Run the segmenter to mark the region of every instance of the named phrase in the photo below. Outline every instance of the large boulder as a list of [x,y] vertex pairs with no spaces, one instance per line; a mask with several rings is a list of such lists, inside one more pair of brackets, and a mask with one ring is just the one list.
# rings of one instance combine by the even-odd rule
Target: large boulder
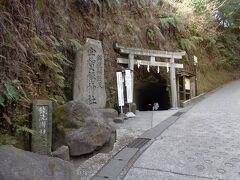
[[118,113],[117,110],[109,108],[107,109],[97,109],[98,112],[101,113],[105,121],[106,122],[111,126],[113,131],[115,131],[116,127],[115,122],[114,124],[114,119],[118,117]]
[[57,157],[64,160],[69,161],[70,160],[69,151],[69,147],[67,146],[63,146],[59,147],[58,149],[55,149],[57,150],[51,153],[51,154],[53,157]]
[[60,107],[54,112],[53,121],[53,147],[56,148],[62,145],[67,145],[69,148],[71,156],[78,156],[84,154],[90,153],[102,146],[109,141],[111,135],[112,127],[103,119],[103,114],[99,112],[90,106],[84,103],[77,101],[71,101],[66,104]]
[[8,145],[0,146],[0,179],[3,180],[60,180],[73,180],[77,179],[74,167],[71,163],[60,159],[37,154],[30,152],[24,151]]
[[105,120],[107,119],[108,121],[108,119],[112,119],[112,120],[117,117],[118,117],[118,113],[117,110],[109,108],[107,109],[97,109],[97,111],[101,113]]
[[112,132],[105,128],[104,127],[100,128],[100,126],[90,126],[88,127],[82,128],[70,131],[66,133],[66,137],[65,139],[66,143],[70,148],[70,152],[71,156],[78,156],[83,154],[87,154],[92,152],[97,149],[97,148],[102,146],[107,142],[110,140],[111,133]]

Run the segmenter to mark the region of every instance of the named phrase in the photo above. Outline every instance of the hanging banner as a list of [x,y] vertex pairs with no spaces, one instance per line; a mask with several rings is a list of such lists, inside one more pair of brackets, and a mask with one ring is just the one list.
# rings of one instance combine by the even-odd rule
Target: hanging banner
[[167,63],[166,69],[167,67],[167,72],[169,72],[169,63]]
[[126,87],[127,99],[127,103],[132,103],[133,101],[133,97],[132,93],[133,95],[132,88],[132,81],[131,70],[125,70],[125,83]]
[[124,106],[124,96],[123,81],[124,83],[123,79],[122,72],[116,72],[117,78],[117,83],[118,97],[118,102],[119,106]]
[[138,60],[137,62],[137,66],[139,69],[141,61]]

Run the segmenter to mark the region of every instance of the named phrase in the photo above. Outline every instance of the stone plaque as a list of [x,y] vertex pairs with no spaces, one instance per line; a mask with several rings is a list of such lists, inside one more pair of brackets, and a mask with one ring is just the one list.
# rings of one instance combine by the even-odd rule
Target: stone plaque
[[104,108],[106,104],[106,95],[104,79],[104,57],[101,42],[96,40],[90,39],[88,39],[83,47],[82,51],[77,54],[74,78],[74,88],[73,97],[75,101],[79,101],[78,100],[90,105],[95,108]]
[[51,152],[52,138],[52,103],[51,101],[43,100],[36,100],[34,101],[33,102],[32,123],[32,129],[34,130],[34,134],[32,136],[32,140],[31,145],[32,151],[41,154],[48,154]]

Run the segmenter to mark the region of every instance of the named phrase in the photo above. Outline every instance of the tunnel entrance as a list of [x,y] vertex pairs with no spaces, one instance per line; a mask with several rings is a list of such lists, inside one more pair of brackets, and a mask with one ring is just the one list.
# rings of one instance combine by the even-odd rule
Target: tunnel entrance
[[155,79],[155,81],[141,82],[136,85],[135,90],[135,97],[137,108],[138,110],[143,111],[152,111],[154,103],[158,103],[159,107],[158,106],[158,110],[166,110],[170,108],[171,107],[170,100],[167,83],[166,80],[160,79]]

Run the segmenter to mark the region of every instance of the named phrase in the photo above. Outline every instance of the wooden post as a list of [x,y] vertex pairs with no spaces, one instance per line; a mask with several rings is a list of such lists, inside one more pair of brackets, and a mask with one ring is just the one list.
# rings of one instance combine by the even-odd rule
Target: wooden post
[[185,75],[181,78],[183,78],[183,100],[186,101],[186,94],[185,81],[186,78]]
[[177,82],[176,80],[177,84],[177,98],[178,106],[180,106],[180,87],[179,83],[180,79],[178,75],[177,78]]
[[172,99],[171,97],[172,103],[172,109],[176,109],[178,107],[177,104],[177,96],[176,81],[175,67],[174,64],[174,58],[171,58],[170,61],[170,79],[171,89],[171,93]]
[[198,94],[197,87],[197,64],[193,67],[195,67],[195,96],[199,95]]

